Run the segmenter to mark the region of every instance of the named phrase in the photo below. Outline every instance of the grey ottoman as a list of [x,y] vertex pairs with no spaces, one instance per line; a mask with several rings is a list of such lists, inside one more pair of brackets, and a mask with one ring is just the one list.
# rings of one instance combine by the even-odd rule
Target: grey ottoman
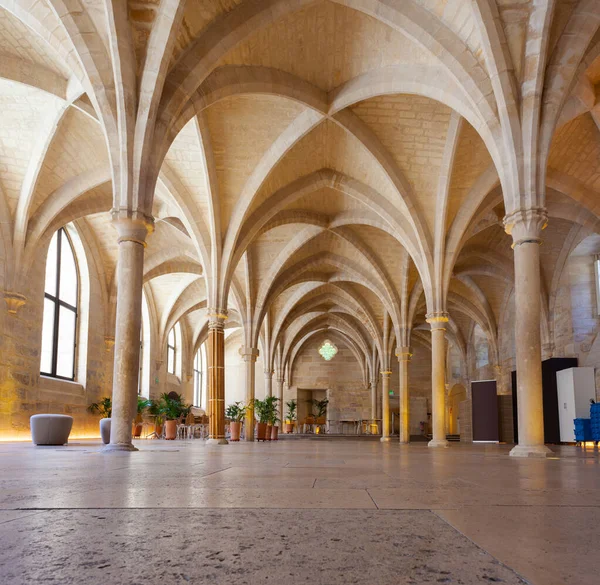
[[36,445],[63,445],[67,443],[73,424],[73,419],[71,416],[58,414],[38,414],[30,417],[30,426],[32,438],[32,442]]

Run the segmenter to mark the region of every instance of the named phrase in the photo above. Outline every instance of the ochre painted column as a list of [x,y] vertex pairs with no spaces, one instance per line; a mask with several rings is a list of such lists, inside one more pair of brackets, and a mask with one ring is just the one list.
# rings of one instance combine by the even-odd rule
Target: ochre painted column
[[254,410],[255,388],[255,364],[260,351],[256,348],[242,347],[240,353],[246,365],[245,371],[246,375],[245,382],[245,402],[247,409],[245,419],[245,441],[254,442]]
[[209,319],[207,344],[208,364],[208,411],[210,419],[209,424],[209,443],[223,445],[229,443],[225,438],[225,403],[224,390],[225,386],[224,357],[224,322],[227,318],[226,311],[219,309],[209,311]]
[[396,354],[399,362],[399,412],[400,416],[399,441],[406,444],[410,443],[410,407],[408,381],[408,367],[412,354],[408,346],[399,347]]
[[118,212],[113,212],[113,224],[118,234],[118,255],[116,281],[117,289],[112,405],[110,443],[104,447],[104,452],[121,451],[133,451],[137,450],[132,443],[132,423],[136,415],[136,406],[138,387],[141,319],[142,315],[142,292],[145,240],[153,225],[152,219],[141,214],[123,218]]
[[278,407],[280,421],[279,426],[282,430],[284,419],[285,414],[284,401],[284,385],[285,379],[280,376],[276,379],[277,387]]
[[515,330],[519,442],[511,451],[509,455],[517,457],[545,457],[552,453],[544,444],[543,398],[542,385],[540,317],[541,313],[541,293],[539,249],[541,241],[541,233],[547,224],[547,213],[542,209],[516,211],[504,219],[505,229],[513,238],[515,273]]
[[448,447],[445,431],[445,382],[446,348],[445,339],[446,325],[449,319],[447,313],[440,312],[428,314],[426,317],[431,329],[432,357],[432,439],[428,444],[429,447]]
[[265,370],[265,396],[272,396],[272,385],[273,371],[271,371]]
[[389,391],[391,371],[386,370],[381,372],[382,380],[382,433],[381,442],[387,442],[391,441],[390,430],[390,408]]

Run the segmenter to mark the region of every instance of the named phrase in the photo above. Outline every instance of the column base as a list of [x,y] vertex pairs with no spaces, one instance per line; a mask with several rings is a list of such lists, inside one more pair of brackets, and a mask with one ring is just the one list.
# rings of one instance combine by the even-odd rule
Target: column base
[[207,440],[207,444],[216,445],[226,445],[230,443],[224,438],[211,438]]
[[447,440],[443,439],[441,440],[432,440],[428,442],[428,447],[431,448],[448,448],[449,444]]
[[410,440],[406,439],[404,439],[400,438],[399,441],[400,444],[404,444],[406,445],[410,444]]
[[139,451],[133,444],[127,443],[123,443],[111,444],[109,443],[102,448],[101,451],[103,453],[129,452]]
[[517,445],[510,451],[509,455],[512,457],[530,458],[545,458],[554,454],[549,448],[544,445]]
[[389,443],[393,441],[393,440],[391,436],[385,436],[387,437],[382,437],[380,438],[380,442],[385,443]]

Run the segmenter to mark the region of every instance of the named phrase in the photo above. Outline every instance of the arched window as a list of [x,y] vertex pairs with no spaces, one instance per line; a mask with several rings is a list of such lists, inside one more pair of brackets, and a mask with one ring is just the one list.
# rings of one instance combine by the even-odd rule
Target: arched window
[[79,282],[77,266],[71,241],[65,229],[61,227],[53,236],[49,247],[46,268],[44,306],[42,332],[42,345],[40,370],[42,375],[73,380],[75,373],[75,356]]
[[172,327],[168,335],[167,346],[167,372],[172,374],[176,374],[177,352],[177,337],[176,328]]
[[202,376],[203,372],[202,367],[202,360],[201,349],[199,348],[195,355],[193,371],[194,383],[194,406],[201,406],[202,402],[202,382],[203,384]]

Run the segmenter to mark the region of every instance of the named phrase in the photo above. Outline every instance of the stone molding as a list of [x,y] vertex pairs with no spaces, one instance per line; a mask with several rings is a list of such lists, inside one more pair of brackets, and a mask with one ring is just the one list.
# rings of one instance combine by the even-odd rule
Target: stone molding
[[390,370],[387,370],[380,372],[381,376],[385,377],[389,377],[392,373],[392,371]]
[[257,358],[259,357],[260,353],[259,349],[250,347],[243,346],[239,348],[239,354],[245,362],[251,361],[256,362]]
[[154,229],[154,219],[140,212],[132,212],[125,210],[113,209],[111,212],[113,225],[117,231],[119,244],[123,242],[133,242],[146,247],[146,238]]
[[9,314],[16,315],[19,309],[26,304],[27,298],[23,295],[18,293],[7,291],[3,291],[3,297],[7,305],[7,310]]
[[506,233],[512,236],[513,240],[512,248],[525,243],[541,243],[541,232],[548,226],[548,215],[545,208],[534,208],[525,210],[518,210],[505,216],[503,222]]
[[449,316],[447,312],[434,312],[426,314],[426,322],[429,323],[432,331],[441,329],[444,330],[446,329],[446,325],[449,321]]
[[412,357],[413,354],[412,354],[410,346],[400,346],[402,347],[398,347],[395,355],[397,356],[399,362],[404,361],[410,361]]

